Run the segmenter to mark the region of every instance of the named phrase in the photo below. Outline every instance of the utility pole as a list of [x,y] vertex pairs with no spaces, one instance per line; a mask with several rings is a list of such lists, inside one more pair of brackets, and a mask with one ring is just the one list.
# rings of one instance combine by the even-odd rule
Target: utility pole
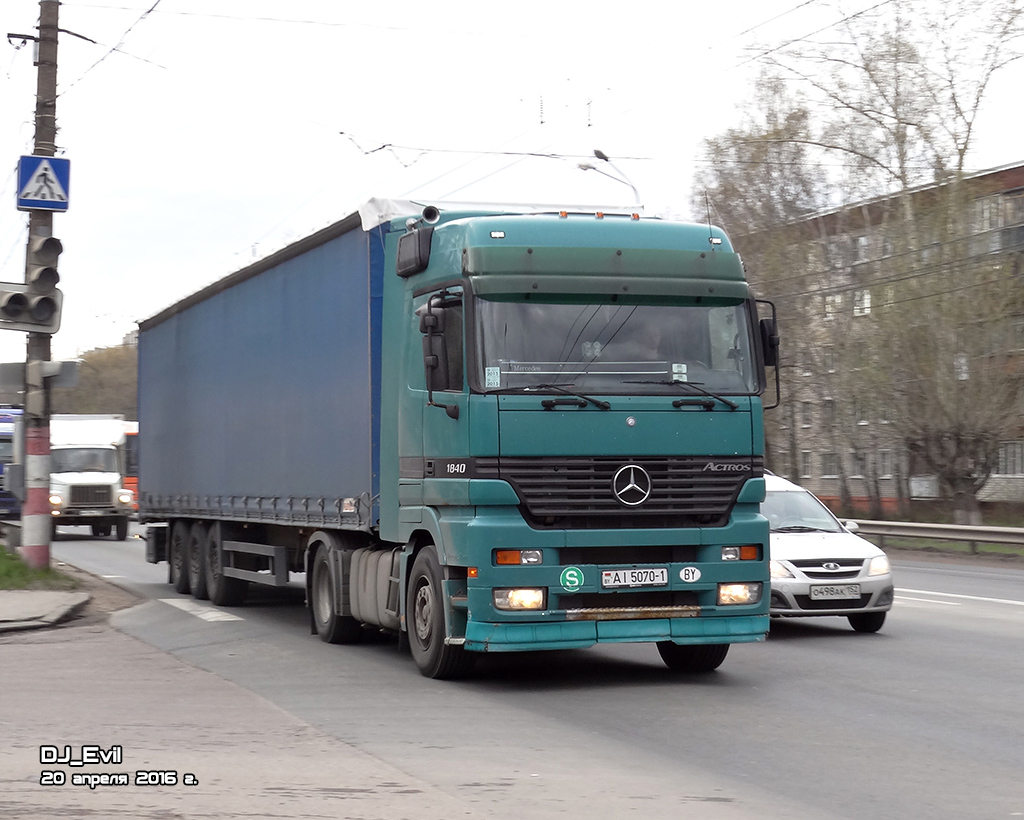
[[[22,515],[21,553],[26,563],[35,568],[47,568],[50,564],[50,549],[53,530],[49,499],[50,479],[50,389],[44,374],[45,364],[51,360],[51,341],[49,333],[29,332],[27,339],[24,404],[25,466],[25,492]],[[37,79],[34,155],[51,157],[55,155],[57,78],[58,22],[59,0],[40,0],[40,21],[38,30]],[[29,281],[29,266],[33,242],[53,236],[53,212],[33,209],[29,218],[29,251],[26,255],[26,281]]]

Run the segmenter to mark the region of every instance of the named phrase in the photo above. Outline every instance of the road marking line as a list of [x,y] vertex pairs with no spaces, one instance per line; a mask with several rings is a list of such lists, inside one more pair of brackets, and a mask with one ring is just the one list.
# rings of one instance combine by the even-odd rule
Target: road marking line
[[162,602],[180,609],[201,619],[212,622],[217,621],[240,621],[245,619],[240,617],[209,606],[198,603],[194,601],[182,599],[157,599]]
[[998,603],[1024,607],[1024,601],[1019,601],[967,595],[924,590],[897,588],[896,592],[939,596],[969,600]]
[[935,600],[919,598],[913,598],[901,596],[895,596],[897,600],[905,602],[923,603],[944,605],[957,607],[963,605],[956,602]]

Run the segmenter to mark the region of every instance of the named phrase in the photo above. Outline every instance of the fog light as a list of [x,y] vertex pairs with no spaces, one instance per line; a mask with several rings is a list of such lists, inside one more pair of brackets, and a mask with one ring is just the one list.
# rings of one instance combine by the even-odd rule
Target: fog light
[[733,605],[745,605],[756,604],[761,600],[762,584],[758,583],[738,583],[718,584],[718,605],[722,606]]
[[493,601],[496,609],[508,611],[515,610],[543,610],[545,606],[546,590],[542,588],[524,588],[520,589],[493,589]]

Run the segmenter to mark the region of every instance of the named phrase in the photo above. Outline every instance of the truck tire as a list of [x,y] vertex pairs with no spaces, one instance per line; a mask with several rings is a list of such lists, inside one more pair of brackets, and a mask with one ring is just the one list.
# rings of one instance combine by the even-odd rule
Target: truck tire
[[680,645],[670,641],[659,641],[656,646],[666,666],[673,671],[698,674],[709,673],[718,668],[724,660],[728,652],[729,644],[714,644]]
[[193,597],[199,600],[205,600],[208,596],[206,581],[206,574],[204,549],[206,537],[206,526],[200,521],[195,521],[188,532],[187,551],[187,563],[189,584]]
[[168,546],[169,581],[177,593],[186,594],[190,591],[187,558],[187,550],[190,530],[188,522],[178,520],[172,526]]
[[334,608],[336,580],[329,559],[330,551],[322,546],[315,554],[312,571],[312,582],[310,588],[310,605],[317,634],[323,642],[335,644],[350,644],[358,641],[362,633],[362,626],[355,618],[338,614]]
[[424,676],[435,679],[456,679],[464,676],[471,671],[476,658],[461,646],[446,643],[445,616],[444,610],[445,604],[440,562],[433,546],[426,546],[418,553],[413,564],[409,579],[406,615],[410,652],[420,671]]
[[[116,521],[115,528],[116,526],[115,536],[116,540],[121,541],[126,540],[128,532],[129,526],[128,518],[120,518]],[[109,526],[107,529],[107,534],[109,534]]]
[[249,582],[245,580],[226,576],[222,574],[223,560],[223,552],[219,525],[214,524],[208,527],[205,542],[206,576],[207,592],[212,603],[221,606],[238,606],[243,603],[248,590]]

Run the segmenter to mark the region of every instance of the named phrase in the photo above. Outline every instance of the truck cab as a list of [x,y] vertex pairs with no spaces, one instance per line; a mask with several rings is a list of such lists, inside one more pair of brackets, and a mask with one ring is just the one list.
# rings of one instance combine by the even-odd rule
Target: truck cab
[[113,530],[116,540],[126,540],[134,496],[123,485],[125,454],[124,417],[96,415],[54,415],[51,422],[50,481],[50,501],[54,535],[59,525],[89,525],[94,536],[109,536]]

